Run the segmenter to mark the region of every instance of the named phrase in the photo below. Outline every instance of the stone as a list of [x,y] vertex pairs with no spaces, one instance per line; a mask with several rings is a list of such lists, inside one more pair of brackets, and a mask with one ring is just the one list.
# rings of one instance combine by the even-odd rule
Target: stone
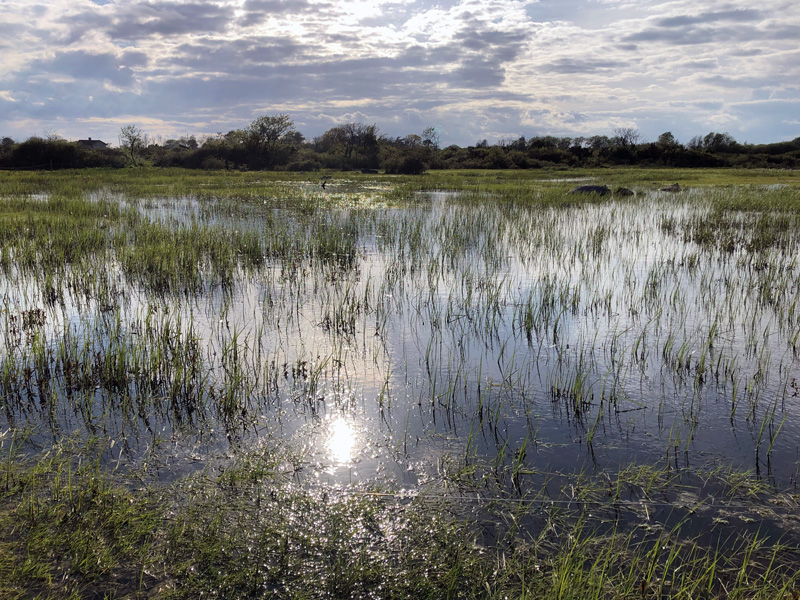
[[585,194],[597,194],[603,196],[611,193],[611,189],[604,185],[603,186],[597,185],[583,185],[574,188],[568,192],[571,194],[577,194],[575,193]]

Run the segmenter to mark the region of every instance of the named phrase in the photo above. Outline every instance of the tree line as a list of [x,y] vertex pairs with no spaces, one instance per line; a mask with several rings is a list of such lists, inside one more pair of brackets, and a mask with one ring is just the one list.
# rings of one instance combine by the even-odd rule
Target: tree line
[[500,140],[494,145],[483,139],[468,147],[453,145],[442,147],[437,129],[429,126],[418,134],[395,137],[383,135],[375,124],[347,123],[333,127],[318,137],[306,139],[287,114],[261,116],[245,127],[198,140],[194,135],[157,142],[134,124],[120,128],[117,148],[84,141],[69,142],[56,135],[34,136],[20,143],[8,137],[0,139],[0,169],[54,169],[96,167],[119,167],[144,165],[206,169],[288,170],[293,171],[343,170],[382,171],[387,173],[418,174],[430,169],[530,169],[552,167],[591,167],[620,166],[798,168],[800,164],[800,137],[792,141],[764,144],[740,144],[728,133],[710,132],[681,144],[670,131],[661,134],[656,141],[646,141],[637,129],[617,128],[612,136],[569,137],[543,136]]

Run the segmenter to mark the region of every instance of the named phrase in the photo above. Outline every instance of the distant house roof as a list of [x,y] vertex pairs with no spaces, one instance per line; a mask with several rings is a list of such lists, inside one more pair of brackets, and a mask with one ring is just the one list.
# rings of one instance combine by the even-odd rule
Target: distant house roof
[[109,145],[100,140],[94,140],[90,137],[85,140],[78,140],[77,143],[88,149],[92,150],[103,149]]
[[180,149],[185,150],[190,149],[190,146],[178,140],[167,140],[164,144],[164,149]]

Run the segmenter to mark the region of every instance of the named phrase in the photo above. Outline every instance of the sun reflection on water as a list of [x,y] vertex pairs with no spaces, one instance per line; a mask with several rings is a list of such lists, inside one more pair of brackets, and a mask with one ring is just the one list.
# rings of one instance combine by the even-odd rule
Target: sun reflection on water
[[357,436],[355,429],[343,417],[334,417],[329,426],[329,435],[327,445],[328,451],[332,460],[340,464],[348,464],[352,462],[354,458],[354,454],[356,450]]

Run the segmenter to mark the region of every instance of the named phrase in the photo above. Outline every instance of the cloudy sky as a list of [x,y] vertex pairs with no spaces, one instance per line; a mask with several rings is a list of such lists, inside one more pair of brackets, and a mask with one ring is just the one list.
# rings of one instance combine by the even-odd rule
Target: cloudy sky
[[243,127],[259,115],[288,113],[307,138],[318,135],[338,123],[356,121],[374,124],[390,136],[418,133],[427,126],[438,126],[443,145],[538,135],[611,135],[616,127],[633,127],[650,140],[669,130],[682,142],[710,131],[728,132],[741,142],[758,143],[800,138],[800,3],[795,0],[431,0],[47,0],[0,0],[0,135],[20,139],[54,132],[68,139],[91,137],[116,144],[121,125],[136,124],[153,137],[201,136]]

